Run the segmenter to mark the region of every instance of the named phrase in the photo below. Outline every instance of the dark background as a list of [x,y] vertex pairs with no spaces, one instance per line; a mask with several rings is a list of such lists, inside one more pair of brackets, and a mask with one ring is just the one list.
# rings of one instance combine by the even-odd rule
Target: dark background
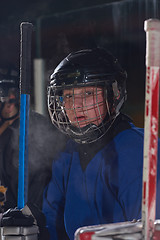
[[[144,20],[151,18],[160,18],[160,0],[123,0],[119,1],[97,0],[83,0],[79,1],[75,0],[34,0],[30,1],[18,0],[5,0],[0,3],[1,8],[0,21],[0,67],[12,65],[19,69],[20,29],[20,23],[24,21],[32,22],[34,26],[34,30],[32,44],[32,61],[36,58],[41,58],[45,59],[46,65],[46,83],[49,74],[55,67],[66,55],[72,51],[95,46],[103,47],[111,51],[119,60],[122,66],[127,70],[128,76],[127,86],[128,92],[128,100],[124,110],[134,119],[136,125],[143,127],[144,103],[145,75],[145,43]],[[34,109],[34,82],[32,76],[31,87],[32,85],[31,98],[31,103]]]

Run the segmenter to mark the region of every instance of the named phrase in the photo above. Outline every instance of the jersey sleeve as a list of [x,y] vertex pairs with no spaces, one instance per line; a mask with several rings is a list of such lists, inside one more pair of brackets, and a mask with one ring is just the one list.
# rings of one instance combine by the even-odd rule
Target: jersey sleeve
[[[116,141],[115,150],[116,152],[115,157],[113,162],[112,160],[112,166],[110,172],[111,177],[110,180],[110,185],[115,197],[117,200],[114,211],[114,222],[121,221],[130,221],[134,219],[139,220],[141,217],[141,212],[142,190],[142,184],[143,162],[143,135],[137,131],[130,129],[132,130],[127,130],[117,136]],[[115,166],[117,166],[117,170],[115,170]]]
[[141,185],[142,178],[143,177],[139,176],[137,178],[133,180],[133,182],[129,184],[125,191],[124,191],[120,197],[120,203],[124,211],[124,213],[123,211],[126,221],[131,221],[134,219],[138,220],[139,219],[141,218],[141,208],[142,190],[142,183]]
[[46,188],[44,192],[43,203],[43,213],[45,214],[47,227],[50,235],[50,239],[59,240],[64,239],[62,240],[67,240],[68,238],[65,230],[64,221],[64,217],[65,197],[65,182],[65,178],[66,164],[67,160],[63,154],[61,154],[61,157],[57,161],[53,163],[52,172],[52,176],[51,180]]
[[143,135],[139,134],[139,132],[132,130],[131,129],[131,133],[128,133],[128,137],[127,142],[126,142],[125,138],[123,144],[125,147],[122,152],[121,157],[120,176],[120,182],[121,182],[119,194],[119,200],[122,207],[123,207],[125,216],[127,221],[130,220],[136,219],[137,220],[141,218],[141,210],[142,192],[142,188],[143,166]]

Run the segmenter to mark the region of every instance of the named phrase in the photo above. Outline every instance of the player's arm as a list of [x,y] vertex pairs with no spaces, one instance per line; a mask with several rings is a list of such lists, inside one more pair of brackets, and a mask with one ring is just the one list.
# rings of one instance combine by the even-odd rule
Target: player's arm
[[121,194],[120,199],[120,204],[123,209],[124,219],[126,221],[131,221],[134,219],[138,220],[139,219],[141,218],[141,202],[142,186],[141,182],[142,180],[142,176],[139,176],[135,179],[132,180],[134,181],[130,183],[127,187],[125,191]]
[[[113,188],[115,196],[117,200],[116,207],[114,210],[114,222],[121,221],[129,221],[135,219],[139,219],[140,217],[141,206],[142,186],[142,175],[143,163],[142,159],[143,153],[143,133],[138,131],[137,129],[131,129],[122,134],[117,137],[117,141],[121,144],[116,145],[117,153],[117,157],[115,158],[117,162],[116,166],[118,166],[118,173],[114,174],[115,171],[111,171],[111,178],[110,182],[112,188],[112,182],[117,186],[117,190],[115,192]],[[112,169],[114,169],[114,161],[113,163]],[[117,179],[116,181],[115,183],[115,179]]]
[[[19,236],[22,234],[17,229],[23,229],[27,236],[28,236],[32,230],[36,236],[37,235],[39,240],[49,239],[60,240],[69,240],[65,231],[64,224],[64,208],[65,204],[64,187],[64,170],[66,166],[63,166],[63,161],[59,160],[53,163],[53,167],[52,178],[49,184],[46,188],[44,193],[43,214],[37,206],[36,206],[31,203],[27,203],[24,208],[20,209],[14,208],[16,209],[11,209],[2,215],[1,226],[5,228],[5,235],[8,230],[12,227],[13,233],[18,235],[15,236]],[[27,233],[26,231],[27,228]]]
[[63,159],[60,159],[53,163],[52,173],[52,177],[50,182],[46,188],[44,192],[43,207],[43,213],[45,214],[47,227],[50,234],[50,238],[55,240],[59,240],[64,239],[62,240],[67,240],[68,238],[65,231],[64,222],[64,214],[65,200],[64,179],[64,175],[65,167]]

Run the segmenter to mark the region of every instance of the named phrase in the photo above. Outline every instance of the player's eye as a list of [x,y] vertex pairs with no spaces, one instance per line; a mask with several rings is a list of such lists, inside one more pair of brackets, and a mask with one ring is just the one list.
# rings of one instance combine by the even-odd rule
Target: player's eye
[[92,91],[86,91],[85,94],[87,96],[91,96],[95,93]]
[[64,99],[70,99],[74,96],[71,94],[65,94],[64,97]]

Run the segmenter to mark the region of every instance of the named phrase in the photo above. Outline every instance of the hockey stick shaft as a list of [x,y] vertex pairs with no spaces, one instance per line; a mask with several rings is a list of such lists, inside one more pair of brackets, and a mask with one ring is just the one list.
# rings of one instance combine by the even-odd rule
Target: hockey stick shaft
[[144,148],[143,171],[143,183],[142,206],[142,211],[143,233],[143,238],[147,240],[151,239],[154,231],[154,225],[156,209],[156,192],[157,170],[157,162],[158,140],[158,129],[159,107],[159,80],[160,58],[160,21],[156,19],[150,19],[145,21],[144,27],[146,32],[146,80],[145,103],[145,111],[144,134]]
[[20,122],[19,143],[19,167],[18,188],[18,202],[17,204],[19,209],[23,208],[26,202],[27,202],[28,192],[28,140],[29,120],[29,116],[30,94],[30,90],[31,68],[31,45],[32,31],[33,27],[31,23],[26,22],[22,22],[20,26],[21,35],[20,50]]

